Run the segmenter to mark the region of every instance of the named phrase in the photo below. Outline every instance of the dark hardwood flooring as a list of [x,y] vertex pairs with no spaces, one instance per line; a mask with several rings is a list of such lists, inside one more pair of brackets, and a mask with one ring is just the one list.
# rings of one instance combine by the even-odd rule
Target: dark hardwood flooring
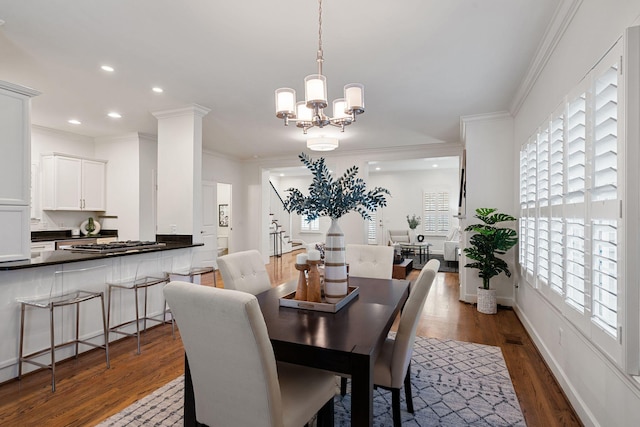
[[[110,345],[111,368],[106,370],[103,351],[93,351],[83,354],[77,359],[71,359],[57,364],[57,392],[51,393],[49,371],[40,371],[27,375],[20,381],[12,380],[0,385],[0,426],[91,426],[118,412],[183,373],[183,350],[178,330],[172,339],[170,324],[149,329],[143,336],[142,355],[136,355],[135,339],[127,337]],[[582,425],[547,367],[513,311],[500,308],[497,315],[484,315],[477,312],[475,306],[458,302],[458,275],[454,273],[439,273],[428,298],[418,329],[418,335],[473,342],[501,347],[528,426],[578,426]],[[268,268],[272,283],[277,284],[297,277],[294,252],[279,258],[272,258]],[[408,278],[413,281],[417,276],[418,271],[414,270]],[[209,276],[204,284],[213,285],[213,277]],[[219,274],[216,279],[219,287],[223,284]]]

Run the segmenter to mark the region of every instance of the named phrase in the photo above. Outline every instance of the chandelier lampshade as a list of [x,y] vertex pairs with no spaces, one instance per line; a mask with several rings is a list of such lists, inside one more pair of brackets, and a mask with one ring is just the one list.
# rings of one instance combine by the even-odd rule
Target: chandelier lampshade
[[[323,109],[328,106],[327,87],[327,79],[322,73],[323,58],[322,39],[322,0],[319,0],[319,15],[318,48],[316,60],[318,64],[318,73],[307,76],[304,80],[305,100],[297,103],[295,90],[288,88],[280,88],[276,90],[276,117],[283,119],[286,127],[292,120],[306,135],[309,128],[316,127],[322,128],[328,125],[339,127],[343,133],[345,127],[355,121],[357,115],[364,113],[364,85],[357,83],[347,84],[344,88],[344,98],[333,100],[333,117],[326,116]],[[337,141],[333,148],[337,147]]]
[[307,147],[314,151],[330,151],[338,148],[339,144],[339,140],[335,138],[321,137],[313,138],[307,140]]

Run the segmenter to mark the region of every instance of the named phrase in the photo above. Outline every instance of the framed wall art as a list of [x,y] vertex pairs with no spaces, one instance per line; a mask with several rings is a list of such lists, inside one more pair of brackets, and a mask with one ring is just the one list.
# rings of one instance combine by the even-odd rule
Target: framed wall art
[[229,205],[227,204],[220,204],[219,207],[219,227],[228,227],[229,225]]

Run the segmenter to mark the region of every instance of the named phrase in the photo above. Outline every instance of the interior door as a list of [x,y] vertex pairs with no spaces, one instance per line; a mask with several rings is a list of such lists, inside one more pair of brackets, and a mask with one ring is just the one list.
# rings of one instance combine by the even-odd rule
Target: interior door
[[210,251],[217,252],[217,211],[216,207],[217,193],[217,185],[213,182],[203,181],[202,186],[202,228],[201,233],[205,251]]

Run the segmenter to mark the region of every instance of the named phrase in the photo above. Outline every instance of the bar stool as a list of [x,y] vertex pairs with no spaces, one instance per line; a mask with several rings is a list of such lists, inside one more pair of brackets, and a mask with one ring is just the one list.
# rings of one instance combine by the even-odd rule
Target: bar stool
[[201,284],[201,279],[203,275],[213,273],[214,287],[217,287],[216,270],[217,272],[217,253],[212,250],[204,250],[192,249],[191,256],[190,265],[187,267],[172,266],[171,271],[167,273],[170,281],[175,281],[173,280],[188,282],[197,284]]
[[[73,270],[63,270],[54,272],[49,295],[45,297],[33,298],[17,298],[21,306],[18,371],[18,379],[22,378],[22,363],[28,363],[51,370],[51,378],[52,392],[56,391],[55,374],[56,361],[55,350],[59,348],[75,344],[74,357],[78,357],[79,344],[82,344],[105,350],[106,366],[110,368],[107,325],[104,306],[104,291],[78,290],[79,285],[88,289],[99,287],[104,290],[105,278],[105,265]],[[49,311],[50,341],[50,347],[24,355],[25,312],[27,307],[38,309],[45,309]],[[80,304],[99,297],[102,316],[101,327],[104,339],[104,345],[97,344],[80,339]],[[55,342],[56,329],[54,312],[62,307],[75,305],[75,339],[57,344]],[[50,364],[42,363],[33,359],[43,355],[50,351]]]
[[[167,323],[166,316],[168,309],[166,302],[163,297],[163,305],[162,318],[153,317],[148,315],[147,308],[148,295],[147,292],[149,287],[160,285],[164,286],[169,280],[168,276],[159,273],[158,263],[157,259],[146,259],[138,262],[133,276],[123,278],[108,282],[107,317],[108,333],[115,333],[127,336],[135,336],[137,340],[137,354],[141,354],[140,333],[140,324],[141,320],[143,324],[142,332],[146,331],[147,327],[147,321],[154,321],[162,324]],[[133,291],[134,295],[135,311],[135,318],[125,321],[111,327],[111,318],[112,312],[111,308],[114,289],[119,289],[123,291]],[[144,291],[143,306],[143,315],[140,317],[139,294],[140,289]],[[128,332],[122,329],[135,323],[136,332]],[[171,322],[173,328],[173,319]]]

